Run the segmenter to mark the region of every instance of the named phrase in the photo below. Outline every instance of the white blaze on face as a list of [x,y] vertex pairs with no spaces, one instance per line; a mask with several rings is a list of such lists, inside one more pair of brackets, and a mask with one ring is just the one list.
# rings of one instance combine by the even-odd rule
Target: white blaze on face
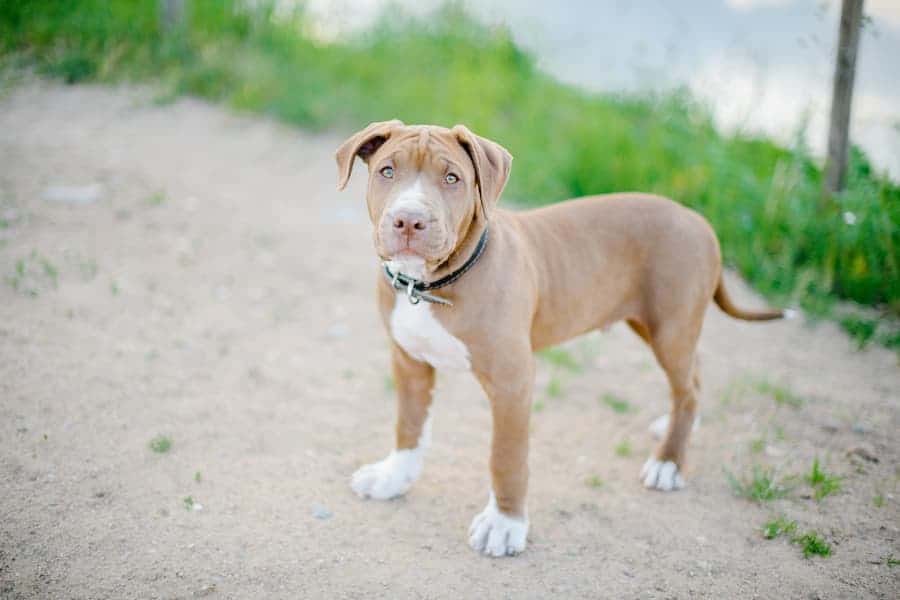
[[389,215],[396,211],[404,209],[420,212],[428,213],[429,212],[425,203],[425,192],[422,184],[421,175],[408,187],[400,192],[388,208],[387,213]]

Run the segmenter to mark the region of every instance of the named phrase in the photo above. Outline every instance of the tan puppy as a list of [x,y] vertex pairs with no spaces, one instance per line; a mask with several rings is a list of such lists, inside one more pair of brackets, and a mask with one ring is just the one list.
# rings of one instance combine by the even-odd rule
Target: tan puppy
[[[360,156],[369,166],[367,201],[377,253],[395,279],[383,273],[378,282],[379,307],[392,340],[392,358],[398,405],[395,449],[382,461],[363,467],[353,475],[352,487],[360,496],[385,499],[404,494],[420,474],[429,437],[429,414],[436,369],[471,370],[484,388],[492,407],[493,435],[490,461],[492,488],[487,506],[472,522],[469,543],[475,549],[493,556],[512,555],[525,549],[528,526],[525,504],[528,476],[528,432],[532,401],[535,351],[623,319],[649,344],[672,385],[672,407],[664,440],[642,469],[641,478],[646,487],[669,491],[681,487],[686,443],[694,422],[699,381],[694,353],[708,303],[713,299],[727,313],[740,319],[763,320],[783,317],[782,311],[750,313],[733,306],[722,283],[720,249],[714,232],[700,215],[665,198],[643,194],[614,194],[584,198],[516,214],[495,207],[510,174],[511,156],[502,146],[474,134],[465,127],[406,126],[399,121],[373,123],[346,141],[336,152],[341,190],[347,184],[355,157]],[[460,275],[451,283],[421,295],[422,282],[436,282],[450,275]]]

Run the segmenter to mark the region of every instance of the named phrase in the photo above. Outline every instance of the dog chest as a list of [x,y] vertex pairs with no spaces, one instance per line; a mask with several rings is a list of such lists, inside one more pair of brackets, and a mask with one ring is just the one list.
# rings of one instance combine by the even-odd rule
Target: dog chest
[[428,363],[440,370],[470,370],[469,351],[463,342],[454,336],[435,318],[431,304],[423,301],[415,305],[410,303],[403,293],[397,295],[390,321],[391,334],[395,341],[414,359]]

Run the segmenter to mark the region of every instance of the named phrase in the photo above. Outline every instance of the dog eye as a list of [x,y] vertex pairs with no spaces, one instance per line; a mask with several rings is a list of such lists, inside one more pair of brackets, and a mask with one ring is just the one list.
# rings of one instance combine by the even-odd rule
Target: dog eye
[[458,182],[459,178],[456,174],[452,173],[449,173],[445,176],[444,181],[448,184],[454,184]]
[[391,179],[393,178],[394,174],[394,169],[389,166],[385,166],[387,167],[383,167],[380,171],[380,174],[386,178]]

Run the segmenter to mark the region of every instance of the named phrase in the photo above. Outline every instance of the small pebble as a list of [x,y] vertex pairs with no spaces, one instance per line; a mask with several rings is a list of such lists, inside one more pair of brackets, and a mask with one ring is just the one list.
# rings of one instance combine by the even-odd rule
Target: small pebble
[[859,434],[867,434],[872,432],[872,427],[866,423],[858,422],[852,426],[852,432]]
[[332,512],[323,506],[319,505],[313,505],[313,515],[316,519],[323,520],[327,520],[334,516]]

